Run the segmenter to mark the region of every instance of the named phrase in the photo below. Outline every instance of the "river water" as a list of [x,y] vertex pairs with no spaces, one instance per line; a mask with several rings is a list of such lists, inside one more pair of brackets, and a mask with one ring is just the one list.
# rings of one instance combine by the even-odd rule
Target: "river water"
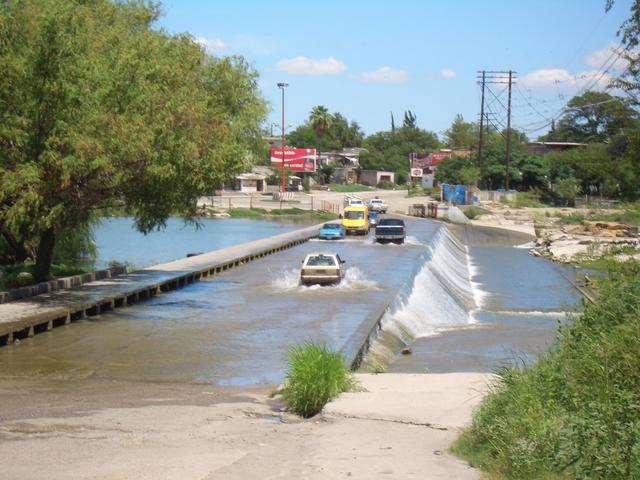
[[[172,292],[156,296],[152,300],[61,327],[0,350],[0,375],[71,379],[103,379],[169,382],[198,382],[223,385],[277,384],[283,380],[286,370],[285,353],[289,347],[311,339],[323,342],[336,349],[344,348],[358,328],[383,314],[385,305],[391,305],[384,319],[385,330],[372,350],[393,371],[490,371],[514,352],[526,351],[533,359],[536,350],[551,342],[561,311],[578,300],[567,281],[545,260],[529,256],[525,250],[500,247],[468,248],[458,242],[441,223],[410,218],[407,222],[409,236],[405,245],[378,245],[369,237],[332,242],[314,240],[239,267]],[[182,257],[192,251],[202,251],[286,231],[296,225],[243,220],[213,220],[206,223],[206,230],[188,231],[175,224],[160,237],[140,237],[130,231],[131,221],[109,221],[110,239],[97,232],[98,246],[108,244],[112,250],[102,249],[101,258],[129,261],[137,266]],[[337,287],[303,287],[298,284],[299,266],[305,255],[313,251],[335,251],[348,262],[346,279]],[[397,339],[413,347],[413,356],[398,356]]]
[[280,221],[281,222],[253,219],[201,219],[197,225],[187,224],[179,218],[169,218],[165,229],[154,231],[145,235],[136,230],[132,217],[104,217],[93,230],[97,249],[96,269],[106,268],[112,262],[126,263],[136,268],[142,268],[184,258],[188,253],[207,252],[276,235],[300,228],[302,224]]

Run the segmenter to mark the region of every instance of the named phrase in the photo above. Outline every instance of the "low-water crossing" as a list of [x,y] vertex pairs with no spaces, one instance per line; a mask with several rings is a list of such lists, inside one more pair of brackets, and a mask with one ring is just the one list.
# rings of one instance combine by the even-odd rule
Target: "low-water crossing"
[[[401,325],[409,309],[415,313],[413,330],[402,327],[405,343],[413,344],[417,353],[422,342],[447,330],[476,332],[483,309],[473,302],[485,291],[491,299],[491,289],[475,282],[486,280],[491,283],[513,273],[503,270],[504,262],[475,262],[475,253],[454,240],[443,224],[424,220],[408,219],[409,238],[404,246],[374,244],[371,238],[350,237],[344,241],[330,242],[313,241],[261,259],[170,293],[162,294],[145,303],[120,309],[25,340],[18,345],[0,349],[1,375],[70,379],[108,379],[133,381],[198,382],[226,385],[275,384],[282,382],[285,370],[284,355],[288,347],[311,339],[325,342],[337,349],[347,349],[364,324],[367,329],[383,316],[387,325]],[[337,251],[347,262],[347,277],[338,287],[303,287],[298,285],[299,265],[307,252]],[[416,364],[403,367],[404,357],[397,360],[397,348],[380,336],[379,342],[390,354],[384,361],[401,372],[434,367],[434,358],[413,356]],[[559,311],[563,302],[575,300],[568,283],[558,276],[552,297],[545,301],[544,308]],[[437,358],[455,370],[459,351],[440,351]],[[503,350],[517,350],[521,337],[511,336]],[[501,359],[496,349],[485,364],[485,369]],[[555,326],[553,319],[542,328],[551,339]],[[539,327],[525,324],[524,335]],[[534,300],[527,308],[540,309]],[[495,281],[488,280],[491,275],[497,276]],[[386,305],[392,306],[384,315]],[[539,272],[545,278],[549,272]],[[475,263],[477,270],[469,269]]]

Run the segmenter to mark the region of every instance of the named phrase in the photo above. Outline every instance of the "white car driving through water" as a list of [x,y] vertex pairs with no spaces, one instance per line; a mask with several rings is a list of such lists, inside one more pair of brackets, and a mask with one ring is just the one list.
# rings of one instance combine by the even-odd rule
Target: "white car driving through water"
[[300,280],[302,285],[320,284],[337,284],[344,278],[345,272],[343,265],[345,261],[341,259],[337,253],[321,252],[315,252],[307,255],[303,262],[300,274]]

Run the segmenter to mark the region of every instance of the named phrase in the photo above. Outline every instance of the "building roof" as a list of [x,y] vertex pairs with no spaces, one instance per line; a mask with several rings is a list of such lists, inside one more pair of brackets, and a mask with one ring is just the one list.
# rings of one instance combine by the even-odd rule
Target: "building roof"
[[235,178],[241,180],[265,180],[266,176],[261,174],[253,173],[244,173],[236,176]]
[[583,143],[569,142],[545,142],[538,141],[534,142],[529,142],[529,145],[534,145],[549,146],[553,147],[554,146],[561,147],[563,146],[568,147],[572,147],[585,146],[587,145]]

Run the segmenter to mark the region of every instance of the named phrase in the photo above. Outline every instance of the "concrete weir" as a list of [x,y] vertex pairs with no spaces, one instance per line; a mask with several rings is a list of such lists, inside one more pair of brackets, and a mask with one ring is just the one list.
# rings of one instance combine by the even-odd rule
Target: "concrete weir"
[[252,261],[306,242],[318,234],[319,226],[313,226],[275,236],[150,267],[127,274],[85,284],[75,288],[51,292],[26,299],[0,304],[0,346],[10,345],[16,340],[26,338],[78,320],[99,315],[100,313],[143,301],[160,293],[177,289]]

